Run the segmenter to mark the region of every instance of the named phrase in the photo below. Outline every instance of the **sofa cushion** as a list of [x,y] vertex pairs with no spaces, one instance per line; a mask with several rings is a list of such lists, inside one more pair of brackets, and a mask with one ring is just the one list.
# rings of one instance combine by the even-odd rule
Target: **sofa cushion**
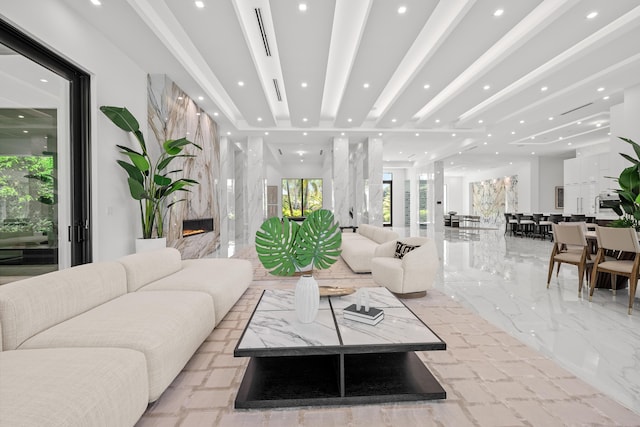
[[51,349],[6,351],[0,353],[0,425],[16,427],[65,426],[73,427],[88,426],[104,427],[119,426],[133,426],[146,410],[148,399],[148,387],[145,358],[142,353],[133,350],[112,348],[83,348],[79,349]]
[[342,244],[341,249],[341,255],[344,260],[354,272],[359,273],[371,272],[371,260],[378,245],[372,240],[364,238],[363,239],[351,240]]
[[163,249],[134,254],[123,257],[118,260],[124,267],[126,271],[128,292],[133,292],[150,283],[170,275],[178,271],[182,268],[181,254],[176,248],[165,248]]
[[146,358],[149,382],[149,401],[155,401],[176,376],[213,329],[215,316],[211,298],[203,292],[137,292],[124,295],[71,319],[61,323],[25,341],[20,348],[25,349],[63,347],[116,347],[133,349],[142,352]]
[[82,265],[46,274],[0,286],[0,321],[2,325],[3,350],[16,349],[26,340],[38,333],[111,300],[126,293],[126,277],[124,269],[121,264],[114,262],[105,262]]
[[208,259],[183,260],[183,267],[180,271],[141,288],[140,291],[174,290],[200,291],[208,293],[212,297],[215,310],[216,326],[221,321],[246,290],[253,279],[253,268],[250,261],[238,259]]

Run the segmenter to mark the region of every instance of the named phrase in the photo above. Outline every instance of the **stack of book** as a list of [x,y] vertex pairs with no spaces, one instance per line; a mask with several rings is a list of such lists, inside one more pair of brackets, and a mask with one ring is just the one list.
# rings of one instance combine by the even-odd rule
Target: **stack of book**
[[343,309],[343,315],[345,319],[356,321],[364,323],[371,325],[375,325],[379,323],[384,318],[384,314],[383,310],[376,308],[370,308],[366,312],[364,306],[360,306],[359,311],[356,307],[356,304],[353,304]]

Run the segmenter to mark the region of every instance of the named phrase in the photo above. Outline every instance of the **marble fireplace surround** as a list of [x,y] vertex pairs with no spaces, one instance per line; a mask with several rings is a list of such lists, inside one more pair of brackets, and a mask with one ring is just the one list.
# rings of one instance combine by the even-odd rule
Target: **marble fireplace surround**
[[[186,199],[172,206],[165,217],[165,235],[167,239],[167,245],[176,248],[181,252],[183,259],[201,258],[215,251],[220,243],[220,215],[218,182],[220,178],[220,144],[217,123],[209,116],[172,81],[165,75],[148,75],[148,104],[149,146],[160,147],[163,142],[169,139],[178,139],[184,137],[200,146],[202,151],[190,146],[185,148],[186,154],[194,154],[194,158],[179,158],[171,163],[170,168],[183,171],[173,174],[175,178],[193,178],[200,184],[190,187],[188,192],[174,192],[176,199]],[[211,218],[213,223],[213,230],[209,232],[183,237],[183,220]]]

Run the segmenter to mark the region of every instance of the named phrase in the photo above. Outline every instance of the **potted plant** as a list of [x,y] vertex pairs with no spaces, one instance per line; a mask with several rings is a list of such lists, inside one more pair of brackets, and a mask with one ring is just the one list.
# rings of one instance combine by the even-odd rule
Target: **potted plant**
[[610,223],[611,227],[633,227],[637,230],[640,230],[640,145],[627,138],[620,137],[620,139],[628,143],[632,146],[637,158],[634,158],[621,152],[620,155],[632,163],[632,166],[625,168],[617,179],[618,185],[621,187],[615,191],[619,194],[620,202],[620,206],[614,206],[613,209],[620,218]]
[[183,169],[169,169],[170,164],[178,158],[190,158],[196,155],[182,153],[183,149],[190,145],[200,149],[201,147],[185,138],[165,141],[162,145],[161,153],[155,161],[151,158],[137,120],[125,107],[101,106],[100,110],[119,128],[132,134],[140,146],[138,151],[134,150],[123,145],[116,145],[130,162],[120,160],[116,162],[126,171],[130,193],[133,199],[139,202],[143,239],[150,239],[154,237],[154,230],[156,238],[164,238],[163,226],[165,213],[173,205],[186,199],[179,199],[168,202],[168,197],[177,192],[189,192],[188,187],[199,183],[195,180],[186,178],[175,179],[171,177]]
[[[338,225],[334,220],[333,213],[324,208],[311,212],[299,226],[297,222],[284,218],[274,217],[267,219],[256,233],[255,242],[259,260],[271,274],[278,275],[291,276],[298,271],[328,268],[336,262],[341,253],[341,245],[342,237]],[[310,273],[301,277],[296,285],[295,294],[295,306],[298,319],[305,324],[313,321],[317,315],[319,304],[319,289],[317,283]]]

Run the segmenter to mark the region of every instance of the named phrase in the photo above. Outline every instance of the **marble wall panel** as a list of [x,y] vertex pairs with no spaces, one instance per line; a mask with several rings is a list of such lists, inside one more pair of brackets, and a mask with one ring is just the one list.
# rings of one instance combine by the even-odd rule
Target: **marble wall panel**
[[368,203],[369,219],[368,223],[377,226],[382,226],[383,222],[383,215],[382,211],[383,199],[383,141],[379,138],[369,138],[367,146],[367,165],[368,169],[367,173],[369,190],[368,195],[369,199]]
[[517,212],[517,204],[518,196],[517,185],[518,181],[517,176],[509,176],[511,177],[496,178],[479,182],[471,183],[472,201],[471,211],[473,215],[480,215],[482,223],[497,226],[503,224],[505,220],[504,215],[505,212]]
[[247,184],[246,188],[247,196],[247,204],[248,230],[250,238],[250,243],[254,241],[256,231],[260,228],[266,217],[266,182],[264,168],[264,143],[262,137],[248,137],[248,154],[247,159],[248,163],[247,174]]
[[351,224],[351,219],[349,216],[349,210],[351,206],[349,202],[349,168],[349,144],[347,138],[334,138],[333,141],[332,153],[333,157],[332,167],[333,209],[335,219],[342,225],[347,225]]
[[[182,171],[174,174],[175,178],[193,178],[200,184],[190,188],[190,192],[179,192],[175,195],[176,200],[182,198],[186,200],[174,205],[167,213],[165,219],[165,234],[167,238],[167,245],[179,249],[184,259],[201,258],[215,251],[219,245],[220,229],[219,186],[220,165],[219,156],[219,136],[216,122],[199,108],[178,86],[165,75],[148,75],[148,82],[148,145],[154,145],[158,151],[165,140],[185,137],[202,147],[202,151],[192,147],[186,147],[185,154],[195,154],[195,158],[180,158],[171,163],[171,168]],[[213,218],[215,231],[182,238],[182,220]]]

